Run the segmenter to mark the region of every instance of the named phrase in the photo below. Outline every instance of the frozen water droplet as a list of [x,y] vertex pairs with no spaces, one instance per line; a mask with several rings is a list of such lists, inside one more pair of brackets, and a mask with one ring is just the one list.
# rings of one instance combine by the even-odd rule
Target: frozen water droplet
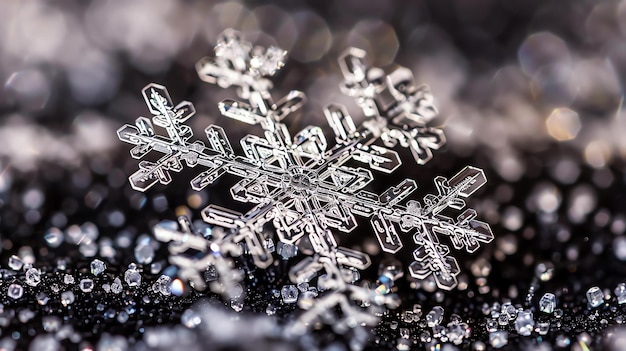
[[121,281],[119,277],[116,277],[110,287],[111,291],[113,294],[117,294],[121,293],[123,289]]
[[9,268],[16,271],[21,270],[24,264],[21,258],[16,255],[13,255],[9,257],[8,264]]
[[86,292],[90,292],[93,290],[94,286],[94,281],[91,279],[82,279],[79,283],[79,287],[81,291]]
[[282,300],[284,303],[291,304],[296,302],[299,294],[297,289],[296,286],[292,285],[286,285],[282,287],[281,292]]
[[297,247],[296,245],[280,242],[277,245],[277,249],[276,251],[282,258],[286,260],[297,255]]
[[18,299],[22,297],[23,295],[24,290],[22,286],[18,284],[10,284],[8,288],[7,294],[10,298],[14,299]]
[[106,265],[103,261],[96,259],[90,263],[91,273],[96,276],[97,276],[103,273],[106,269]]
[[155,291],[160,293],[165,296],[167,296],[171,294],[171,277],[170,277],[166,275],[161,275],[155,283],[156,290]]
[[40,271],[36,268],[31,268],[26,271],[25,276],[25,282],[30,286],[36,286],[41,282],[41,278]]
[[65,274],[64,277],[64,284],[74,284],[75,281],[74,277],[68,274]]
[[215,267],[216,266],[211,265],[210,264],[204,272],[204,278],[206,282],[209,282],[217,280],[219,277],[218,273]]
[[499,325],[508,325],[508,324],[510,320],[508,315],[504,313],[502,313],[498,316],[497,320]]
[[600,288],[596,286],[594,286],[587,290],[586,295],[588,302],[588,303],[591,308],[594,308],[599,306],[603,303],[604,299],[604,295]]
[[545,293],[542,297],[539,302],[539,307],[542,312],[550,314],[554,312],[554,308],[555,309],[557,304],[556,297],[553,293]]
[[135,269],[127,269],[124,275],[124,279],[127,284],[131,287],[135,287],[140,285],[141,283],[141,274]]
[[297,288],[302,292],[307,291],[309,288],[309,284],[306,282],[302,282],[298,284],[297,283]]
[[242,311],[244,306],[243,302],[236,300],[231,300],[231,304],[230,304],[232,309],[237,312],[241,312]]
[[513,320],[515,319],[517,315],[517,311],[515,307],[510,303],[506,303],[502,305],[501,309],[501,313],[507,316],[509,320]]

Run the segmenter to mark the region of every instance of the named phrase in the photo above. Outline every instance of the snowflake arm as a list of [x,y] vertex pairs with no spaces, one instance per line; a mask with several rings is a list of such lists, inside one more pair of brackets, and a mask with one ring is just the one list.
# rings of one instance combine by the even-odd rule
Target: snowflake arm
[[399,144],[403,147],[410,149],[417,163],[423,165],[433,158],[432,150],[436,150],[446,143],[445,136],[440,129],[430,127],[426,125],[439,113],[433,103],[433,98],[427,86],[416,86],[412,72],[404,67],[397,68],[389,74],[385,74],[382,69],[375,67],[369,67],[365,62],[366,56],[365,51],[355,48],[350,48],[344,52],[339,61],[341,70],[345,79],[342,89],[344,93],[355,98],[369,120],[363,124],[371,133],[383,140],[384,144],[389,147],[393,147]]

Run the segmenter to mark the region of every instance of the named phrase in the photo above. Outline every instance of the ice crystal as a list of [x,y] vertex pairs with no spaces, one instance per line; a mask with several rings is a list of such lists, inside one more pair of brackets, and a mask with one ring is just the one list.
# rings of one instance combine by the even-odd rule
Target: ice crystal
[[[242,40],[237,32],[230,30],[223,33],[215,49],[215,58],[202,59],[196,67],[202,80],[225,87],[235,86],[242,101],[227,99],[218,104],[223,116],[263,128],[263,136],[247,135],[240,140],[244,155],[236,155],[224,130],[213,124],[205,129],[208,142],[192,141],[192,129],[184,123],[196,113],[193,105],[186,101],[175,105],[165,87],[152,83],[141,91],[153,118],[139,117],[134,125],[125,125],[117,131],[120,140],[136,145],[131,151],[132,157],[141,159],[153,150],[163,155],[155,162],[140,160],[139,170],[130,176],[131,186],[143,192],[157,183],[171,183],[171,172],[180,172],[184,166],[203,168],[190,184],[193,189],[201,190],[227,173],[242,179],[230,189],[233,199],[254,205],[247,213],[241,213],[211,204],[201,212],[206,223],[226,229],[222,236],[208,241],[192,231],[187,220],[181,230],[161,225],[154,230],[160,241],[173,241],[174,252],[170,260],[182,268],[180,274],[201,289],[206,284],[199,273],[217,265],[226,265],[224,253],[233,256],[239,255],[237,244],[242,242],[258,267],[266,268],[272,263],[273,240],[262,228],[272,222],[278,241],[276,248],[284,258],[294,257],[298,242],[305,237],[312,245],[316,259],[326,257],[337,265],[363,269],[371,263],[369,257],[361,252],[338,246],[334,234],[338,232],[349,233],[357,227],[356,216],[368,218],[383,252],[396,253],[403,247],[402,234],[410,235],[416,245],[409,271],[414,278],[425,279],[432,275],[440,289],[450,290],[456,286],[459,267],[448,246],[439,240],[446,235],[455,249],[473,252],[494,238],[488,225],[475,219],[476,211],[467,208],[454,218],[442,215],[451,209],[459,211],[465,208],[464,200],[487,182],[481,169],[466,167],[450,179],[439,176],[435,178],[437,194],[426,195],[422,203],[408,198],[417,188],[416,182],[408,178],[378,195],[365,189],[374,179],[372,171],[392,173],[401,165],[398,154],[390,148],[398,145],[409,148],[418,164],[424,164],[432,158],[432,151],[444,144],[445,138],[441,130],[427,125],[437,115],[432,96],[426,86],[416,86],[411,71],[401,67],[386,75],[382,69],[367,67],[363,50],[351,48],[342,55],[339,61],[345,80],[341,90],[357,99],[367,118],[358,128],[343,106],[332,104],[325,108],[324,113],[335,135],[335,145],[330,147],[320,127],[308,126],[292,137],[283,120],[302,106],[306,99],[302,92],[293,91],[275,103],[268,90],[273,86],[269,78],[284,65],[285,51],[274,47],[262,49]],[[202,258],[180,255],[190,249],[205,252]],[[349,166],[350,159],[366,164],[366,168]],[[167,135],[156,135],[154,125],[165,129]],[[320,264],[310,266],[321,270]]]

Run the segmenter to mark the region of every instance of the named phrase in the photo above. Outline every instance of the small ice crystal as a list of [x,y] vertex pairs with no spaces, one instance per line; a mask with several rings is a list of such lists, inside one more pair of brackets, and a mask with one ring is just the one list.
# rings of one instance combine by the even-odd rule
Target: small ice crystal
[[552,293],[545,293],[542,297],[539,302],[539,307],[542,312],[549,314],[553,313],[555,309],[557,304],[556,300],[556,296]]
[[510,321],[515,319],[517,315],[517,311],[515,307],[510,303],[506,303],[502,305],[501,310],[501,314],[506,315]]
[[82,279],[79,283],[79,288],[84,292],[90,292],[93,290],[94,286],[94,281],[91,279]]
[[124,277],[125,282],[130,286],[128,287],[135,287],[140,285],[141,283],[141,274],[135,269],[130,269],[130,268],[125,272]]
[[25,282],[30,286],[37,286],[41,281],[41,275],[39,269],[35,268],[30,268],[26,271],[25,276]]
[[591,308],[595,308],[599,306],[603,303],[604,299],[604,295],[600,288],[596,286],[589,288],[586,293],[586,298],[587,296],[588,303]]
[[7,294],[10,298],[14,299],[18,299],[22,297],[24,292],[24,290],[22,286],[18,284],[10,284],[8,288]]
[[241,312],[242,311],[244,306],[243,302],[242,302],[238,300],[231,300],[231,302],[230,304],[232,309],[237,312]]
[[297,288],[293,285],[286,285],[282,287],[281,291],[282,301],[287,304],[291,304],[296,302],[298,298],[299,293]]
[[285,260],[290,258],[296,256],[297,252],[297,247],[296,245],[280,242],[277,244],[277,248],[276,252]]
[[9,268],[16,271],[22,269],[24,263],[23,262],[21,258],[16,255],[13,255],[9,257],[8,264]]
[[64,277],[64,284],[74,284],[75,280],[73,276],[68,274],[65,274]]
[[123,289],[121,281],[119,277],[116,277],[110,287],[111,292],[114,294],[120,294]]
[[96,276],[97,276],[103,273],[106,269],[106,265],[103,261],[96,259],[90,263],[91,273]]
[[171,294],[171,277],[162,274],[154,284],[153,286],[153,290],[160,293],[165,296],[167,296]]
[[508,324],[510,320],[508,315],[503,313],[499,315],[497,319],[499,325],[508,325]]

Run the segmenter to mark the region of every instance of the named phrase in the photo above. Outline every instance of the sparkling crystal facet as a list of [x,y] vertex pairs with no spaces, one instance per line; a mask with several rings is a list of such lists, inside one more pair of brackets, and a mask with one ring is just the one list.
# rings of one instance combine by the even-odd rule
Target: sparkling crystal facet
[[24,290],[24,289],[21,285],[17,284],[10,284],[7,290],[7,296],[13,299],[19,299],[23,296]]
[[106,269],[106,265],[103,261],[96,259],[92,261],[90,265],[91,269],[91,273],[96,276],[97,276],[103,273]]
[[594,308],[600,306],[604,301],[604,295],[600,288],[596,286],[589,288],[586,293],[587,300],[590,307]]
[[539,302],[539,307],[542,312],[550,314],[553,313],[554,309],[555,309],[557,304],[556,297],[554,294],[550,293],[545,293],[541,298]]

